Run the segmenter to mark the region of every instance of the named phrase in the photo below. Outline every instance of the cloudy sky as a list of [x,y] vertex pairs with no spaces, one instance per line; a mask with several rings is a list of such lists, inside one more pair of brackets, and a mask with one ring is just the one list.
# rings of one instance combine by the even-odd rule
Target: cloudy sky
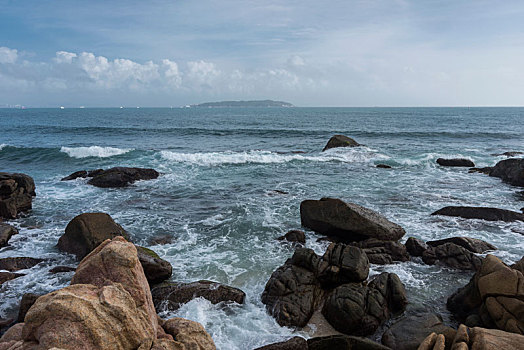
[[275,99],[288,101],[300,106],[425,106],[524,105],[524,1],[444,0],[334,0],[330,1],[218,0],[142,1],[0,0],[0,104],[22,104],[28,106],[175,106],[216,100]]

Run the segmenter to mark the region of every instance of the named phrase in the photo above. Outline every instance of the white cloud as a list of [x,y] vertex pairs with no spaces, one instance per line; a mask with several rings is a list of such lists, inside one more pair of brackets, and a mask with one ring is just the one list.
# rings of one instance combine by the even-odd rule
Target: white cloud
[[16,49],[12,49],[5,47],[0,47],[0,64],[11,64],[16,62],[18,57],[18,52]]
[[64,63],[71,64],[73,60],[73,58],[76,58],[78,54],[64,51],[59,51],[57,52],[56,53],[55,62],[60,63]]

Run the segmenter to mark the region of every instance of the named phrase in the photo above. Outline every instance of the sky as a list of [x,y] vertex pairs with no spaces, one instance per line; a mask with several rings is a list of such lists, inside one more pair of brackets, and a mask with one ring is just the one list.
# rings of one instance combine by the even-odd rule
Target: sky
[[177,106],[211,101],[265,99],[284,100],[299,106],[524,106],[524,1],[446,0],[301,0],[273,1],[233,0],[151,1],[0,0],[0,105],[24,105],[29,107],[82,106]]

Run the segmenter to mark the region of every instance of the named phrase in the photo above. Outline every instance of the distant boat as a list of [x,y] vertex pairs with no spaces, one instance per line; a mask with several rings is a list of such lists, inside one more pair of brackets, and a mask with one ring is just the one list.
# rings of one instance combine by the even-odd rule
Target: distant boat
[[60,109],[65,109],[65,107],[64,106],[60,106]]

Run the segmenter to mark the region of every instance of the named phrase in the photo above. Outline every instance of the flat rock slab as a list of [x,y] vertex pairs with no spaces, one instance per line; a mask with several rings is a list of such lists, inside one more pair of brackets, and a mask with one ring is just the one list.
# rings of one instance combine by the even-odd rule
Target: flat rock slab
[[89,177],[92,178],[87,183],[97,187],[108,188],[112,188],[125,187],[139,180],[149,180],[158,178],[159,174],[156,170],[148,168],[115,167],[106,170],[100,169],[89,171],[81,170],[61,179],[63,181],[72,180],[78,178],[84,178]]
[[460,158],[446,159],[442,158],[438,158],[436,162],[441,166],[452,167],[467,167],[471,168],[475,166],[474,162],[468,159]]
[[398,241],[405,233],[404,229],[400,226],[390,221],[376,212],[372,210],[353,203],[348,203],[339,199],[331,198],[323,198],[320,200],[306,200],[302,202],[300,206],[301,222],[303,226],[325,235],[338,237],[345,241],[350,242],[363,240],[369,238],[373,238],[384,241]]
[[518,221],[524,221],[524,214],[509,210],[496,208],[486,207],[451,206],[447,206],[434,212],[430,215],[440,215],[458,217],[469,219],[480,219],[488,221],[503,221],[507,222]]

